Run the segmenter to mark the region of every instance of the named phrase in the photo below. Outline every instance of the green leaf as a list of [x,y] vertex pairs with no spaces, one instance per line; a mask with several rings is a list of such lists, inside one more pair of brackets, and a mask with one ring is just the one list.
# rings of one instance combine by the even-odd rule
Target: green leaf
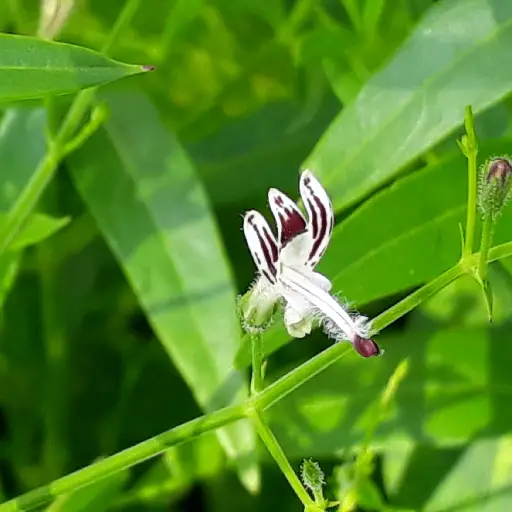
[[509,93],[512,88],[512,68],[509,64],[512,38],[512,4],[496,0],[453,0],[434,4],[390,63],[367,83],[358,96],[333,122],[307,160],[305,165],[317,173],[331,194],[336,209],[346,208],[364,197],[397,174],[404,166],[446,136],[462,122],[465,105],[471,104],[475,113],[484,110]]
[[242,205],[246,207],[251,201],[265,200],[267,189],[272,186],[284,189],[297,190],[297,169],[312,147],[311,138],[315,139],[321,135],[323,129],[337,107],[336,101],[331,96],[310,113],[305,111],[305,107],[289,101],[270,104],[250,116],[227,123],[220,130],[187,146],[204,180],[210,196],[216,206]]
[[[142,95],[125,94],[109,97],[111,115],[106,125],[71,160],[73,178],[80,193],[114,254],[121,265],[156,334],[205,411],[211,411],[231,403],[239,403],[248,393],[244,374],[232,369],[234,357],[240,341],[238,324],[235,312],[235,290],[216,225],[202,186],[190,161],[178,143],[161,122],[153,106]],[[253,490],[257,485],[257,475],[253,450],[255,441],[251,424],[243,421],[220,430],[219,437],[229,456],[239,459],[240,468],[245,484]],[[90,154],[101,154],[101,160],[92,160]]]
[[[425,317],[438,322],[446,323],[455,320],[458,325],[481,327],[488,324],[488,318],[487,311],[479,283],[473,277],[468,275],[457,280],[439,292],[427,302],[411,313],[410,320],[412,324],[421,324]],[[493,299],[494,307],[493,324],[499,325],[510,320],[512,315],[512,278],[500,265],[492,264],[489,268],[489,278],[493,286]],[[465,308],[460,308],[463,303]]]
[[[512,500],[510,455],[512,447],[510,435],[497,437],[480,437],[456,449],[443,449],[419,445],[406,453],[398,451],[396,455],[391,453],[396,446],[386,450],[386,458],[390,457],[398,459],[391,464],[398,464],[399,468],[391,469],[392,473],[398,469],[400,487],[391,491],[386,487],[391,503],[395,506],[400,505],[427,512],[446,512],[450,511],[471,512],[483,511],[490,512],[509,510]],[[385,475],[390,470],[386,466]]]
[[[0,229],[1,231],[2,219],[6,218],[8,212],[17,199],[24,187],[28,186],[30,178],[38,163],[45,153],[44,127],[46,122],[46,117],[43,109],[31,110],[24,110],[12,108],[6,111],[0,123],[0,169],[2,169],[2,178],[0,182]],[[13,251],[4,253],[0,257],[0,309],[3,304],[18,275],[20,263],[20,253]],[[25,238],[25,241],[41,239],[48,235],[53,228],[57,227],[50,218],[36,215],[31,221],[31,226],[27,226],[29,238]],[[12,248],[19,248],[26,244],[20,237],[21,245]],[[43,225],[38,223],[38,219],[42,219]],[[43,232],[38,233],[41,227]]]
[[31,177],[40,161],[45,156],[46,144],[45,137],[46,115],[43,109],[28,110],[15,108],[10,108],[5,113],[0,124],[0,166],[2,179],[0,181],[0,212],[8,212],[16,202],[25,187],[29,186]]
[[[56,218],[40,213],[34,213],[29,219],[25,225],[13,241],[9,246],[9,250],[18,250],[38,243],[49,237],[67,225],[68,225],[71,219],[70,217]],[[0,228],[7,218],[9,214],[0,213]]]
[[512,359],[512,346],[504,341],[509,338],[510,322],[494,328],[443,328],[434,321],[398,334],[382,335],[379,340],[387,350],[384,357],[366,361],[353,353],[307,383],[269,411],[272,426],[285,452],[294,457],[333,455],[360,444],[364,439],[371,409],[398,362],[407,357],[409,361],[409,372],[398,390],[389,416],[379,425],[371,443],[375,449],[392,443],[399,445],[421,443],[437,446],[460,446],[484,430],[489,437],[508,432],[511,416],[507,405],[510,399],[509,370]]
[[43,40],[32,37],[24,36],[0,34],[0,101],[10,101],[37,98],[74,92],[85,88],[110,82],[152,69],[148,67],[126,64],[115,61],[89,49],[74,45]]
[[447,476],[434,491],[423,510],[427,512],[455,510],[459,512],[474,512],[478,511],[493,512],[499,512],[511,509],[512,503],[512,438],[509,434],[495,439],[482,439],[476,440],[467,447],[456,462]]

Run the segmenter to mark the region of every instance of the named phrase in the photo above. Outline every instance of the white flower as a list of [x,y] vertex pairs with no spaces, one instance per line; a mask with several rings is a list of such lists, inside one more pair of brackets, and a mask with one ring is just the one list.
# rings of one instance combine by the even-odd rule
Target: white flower
[[244,320],[256,320],[256,326],[261,319],[267,318],[278,301],[285,301],[284,322],[290,335],[296,337],[303,337],[311,332],[312,324],[316,318],[321,321],[327,334],[337,340],[348,339],[360,355],[368,357],[380,354],[381,350],[375,342],[369,338],[370,327],[366,318],[356,314],[351,314],[330,294],[331,284],[328,278],[313,270],[328,247],[334,224],[334,215],[332,205],[326,192],[310,171],[304,170],[300,178],[300,194],[308,215],[307,221],[295,202],[277,189],[270,189],[268,194],[269,204],[277,225],[277,240],[267,222],[259,212],[252,210],[245,214],[243,228],[247,243],[259,273],[244,308]]

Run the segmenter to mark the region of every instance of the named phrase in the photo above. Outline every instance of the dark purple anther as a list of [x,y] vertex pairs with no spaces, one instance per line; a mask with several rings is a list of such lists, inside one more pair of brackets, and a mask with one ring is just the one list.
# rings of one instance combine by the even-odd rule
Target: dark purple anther
[[353,341],[353,345],[356,351],[363,357],[367,358],[375,356],[381,355],[382,351],[378,345],[372,339],[364,338],[356,334]]

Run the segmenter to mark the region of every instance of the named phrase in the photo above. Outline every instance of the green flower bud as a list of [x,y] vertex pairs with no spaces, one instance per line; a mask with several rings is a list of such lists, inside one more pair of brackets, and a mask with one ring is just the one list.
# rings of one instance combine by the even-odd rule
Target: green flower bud
[[490,218],[494,221],[498,219],[504,207],[510,198],[511,194],[512,180],[512,161],[507,157],[494,157],[481,166],[480,173],[479,189],[478,206],[483,219]]
[[304,485],[307,488],[312,492],[315,497],[321,494],[323,485],[325,484],[325,476],[318,463],[310,459],[304,459],[301,468],[301,478]]
[[261,281],[257,282],[245,295],[238,297],[238,315],[244,331],[250,334],[260,334],[270,327],[273,321],[278,305],[277,298],[262,286],[260,286]]

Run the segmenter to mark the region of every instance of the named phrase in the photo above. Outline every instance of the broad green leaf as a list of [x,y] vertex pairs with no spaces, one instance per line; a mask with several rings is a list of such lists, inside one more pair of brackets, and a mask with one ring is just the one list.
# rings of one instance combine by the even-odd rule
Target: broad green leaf
[[397,474],[399,487],[392,489],[386,488],[391,503],[395,506],[405,506],[428,512],[445,512],[452,511],[471,512],[484,511],[489,512],[509,510],[512,502],[511,469],[510,458],[512,446],[510,435],[494,437],[483,436],[475,439],[457,449],[441,449],[420,445],[406,452],[395,451],[391,456],[391,449],[386,448],[386,459],[390,457],[397,459],[391,464],[398,467],[392,468],[385,461],[385,473],[398,470]]
[[501,0],[449,0],[434,4],[389,64],[368,81],[354,102],[336,118],[306,161],[306,165],[317,173],[330,192],[336,209],[346,208],[364,197],[397,174],[404,166],[447,135],[462,122],[465,105],[471,104],[475,113],[484,110],[502,98],[512,90],[512,69],[509,64],[512,39],[512,4]]
[[409,372],[398,390],[390,414],[378,428],[371,444],[377,448],[394,443],[399,444],[422,443],[437,446],[460,446],[483,430],[490,436],[508,432],[511,416],[507,405],[510,399],[509,382],[509,370],[512,359],[512,346],[510,342],[510,322],[495,328],[443,328],[432,322],[419,329],[409,329],[398,335],[382,335],[380,339],[386,350],[385,357],[371,360],[364,360],[352,352],[338,363],[303,386],[269,411],[272,425],[286,452],[295,457],[333,455],[363,442],[368,418],[368,407],[375,402],[398,362],[407,357],[409,361]]
[[85,88],[110,82],[152,69],[151,67],[125,64],[117,62],[89,49],[74,45],[43,40],[32,37],[15,35],[0,34],[0,101],[11,101],[57,95],[74,92]]
[[[235,310],[235,290],[214,219],[201,184],[189,159],[176,140],[161,122],[155,109],[144,97],[136,94],[126,94],[110,97],[111,115],[104,129],[100,130],[71,160],[73,178],[80,193],[114,254],[122,267],[156,334],[206,412],[243,399],[247,392],[244,374],[231,369],[239,341],[239,331]],[[229,456],[238,459],[245,484],[251,488],[257,487],[257,475],[253,451],[255,442],[251,425],[244,421],[219,430],[219,437]],[[101,154],[101,160],[92,160],[90,154]],[[172,389],[169,403],[172,407]]]
[[[36,244],[52,235],[61,229],[69,223],[71,219],[70,217],[56,218],[40,213],[36,213],[32,215],[13,241],[9,246],[9,250],[18,250],[28,246]],[[7,219],[8,215],[4,213],[0,213],[0,230],[3,223]]]
[[270,186],[297,191],[297,169],[312,147],[310,140],[320,136],[325,125],[337,108],[337,102],[333,97],[329,97],[313,112],[307,113],[305,106],[289,102],[272,103],[250,116],[227,123],[213,134],[187,146],[204,180],[210,196],[215,205],[221,207],[242,204],[245,208],[254,201],[265,201],[267,191]]
[[48,512],[103,512],[111,509],[111,505],[113,501],[120,493],[129,476],[129,471],[125,471],[111,475],[106,478],[93,483],[85,487],[80,488],[59,498],[45,510]]
[[[467,194],[467,177],[466,162],[460,153],[454,152],[439,163],[424,168],[396,182],[391,186],[376,194],[336,227],[328,250],[320,265],[319,269],[333,280],[334,288],[341,291],[351,302],[361,305],[424,283],[434,278],[457,262],[461,252],[460,227],[465,225]],[[512,141],[507,139],[481,144],[479,159],[484,160],[487,156],[506,152],[512,145]],[[512,211],[506,211],[499,223],[495,241],[501,243],[510,240],[509,230],[512,225]]]
[[[25,110],[12,108],[6,111],[0,123],[0,227],[2,223],[2,217],[5,217],[24,187],[28,185],[31,175],[45,152],[44,128],[46,119],[43,109],[31,110]],[[18,273],[21,253],[11,251],[0,256],[0,308],[13,285]],[[52,221],[46,217],[43,221],[45,230],[40,238],[38,233],[32,231],[32,239],[37,238],[42,239],[53,228],[44,220]],[[33,218],[31,222],[33,227],[37,227],[38,221]]]
[[478,439],[471,443],[464,451],[442,483],[435,490],[424,508],[425,512],[439,512],[453,510],[461,512],[499,512],[512,509],[512,438],[509,434],[495,439]]
[[8,212],[15,203],[25,187],[29,186],[30,179],[40,161],[45,155],[46,144],[45,137],[46,115],[43,109],[28,110],[15,108],[10,108],[5,113],[0,124],[0,212]]

